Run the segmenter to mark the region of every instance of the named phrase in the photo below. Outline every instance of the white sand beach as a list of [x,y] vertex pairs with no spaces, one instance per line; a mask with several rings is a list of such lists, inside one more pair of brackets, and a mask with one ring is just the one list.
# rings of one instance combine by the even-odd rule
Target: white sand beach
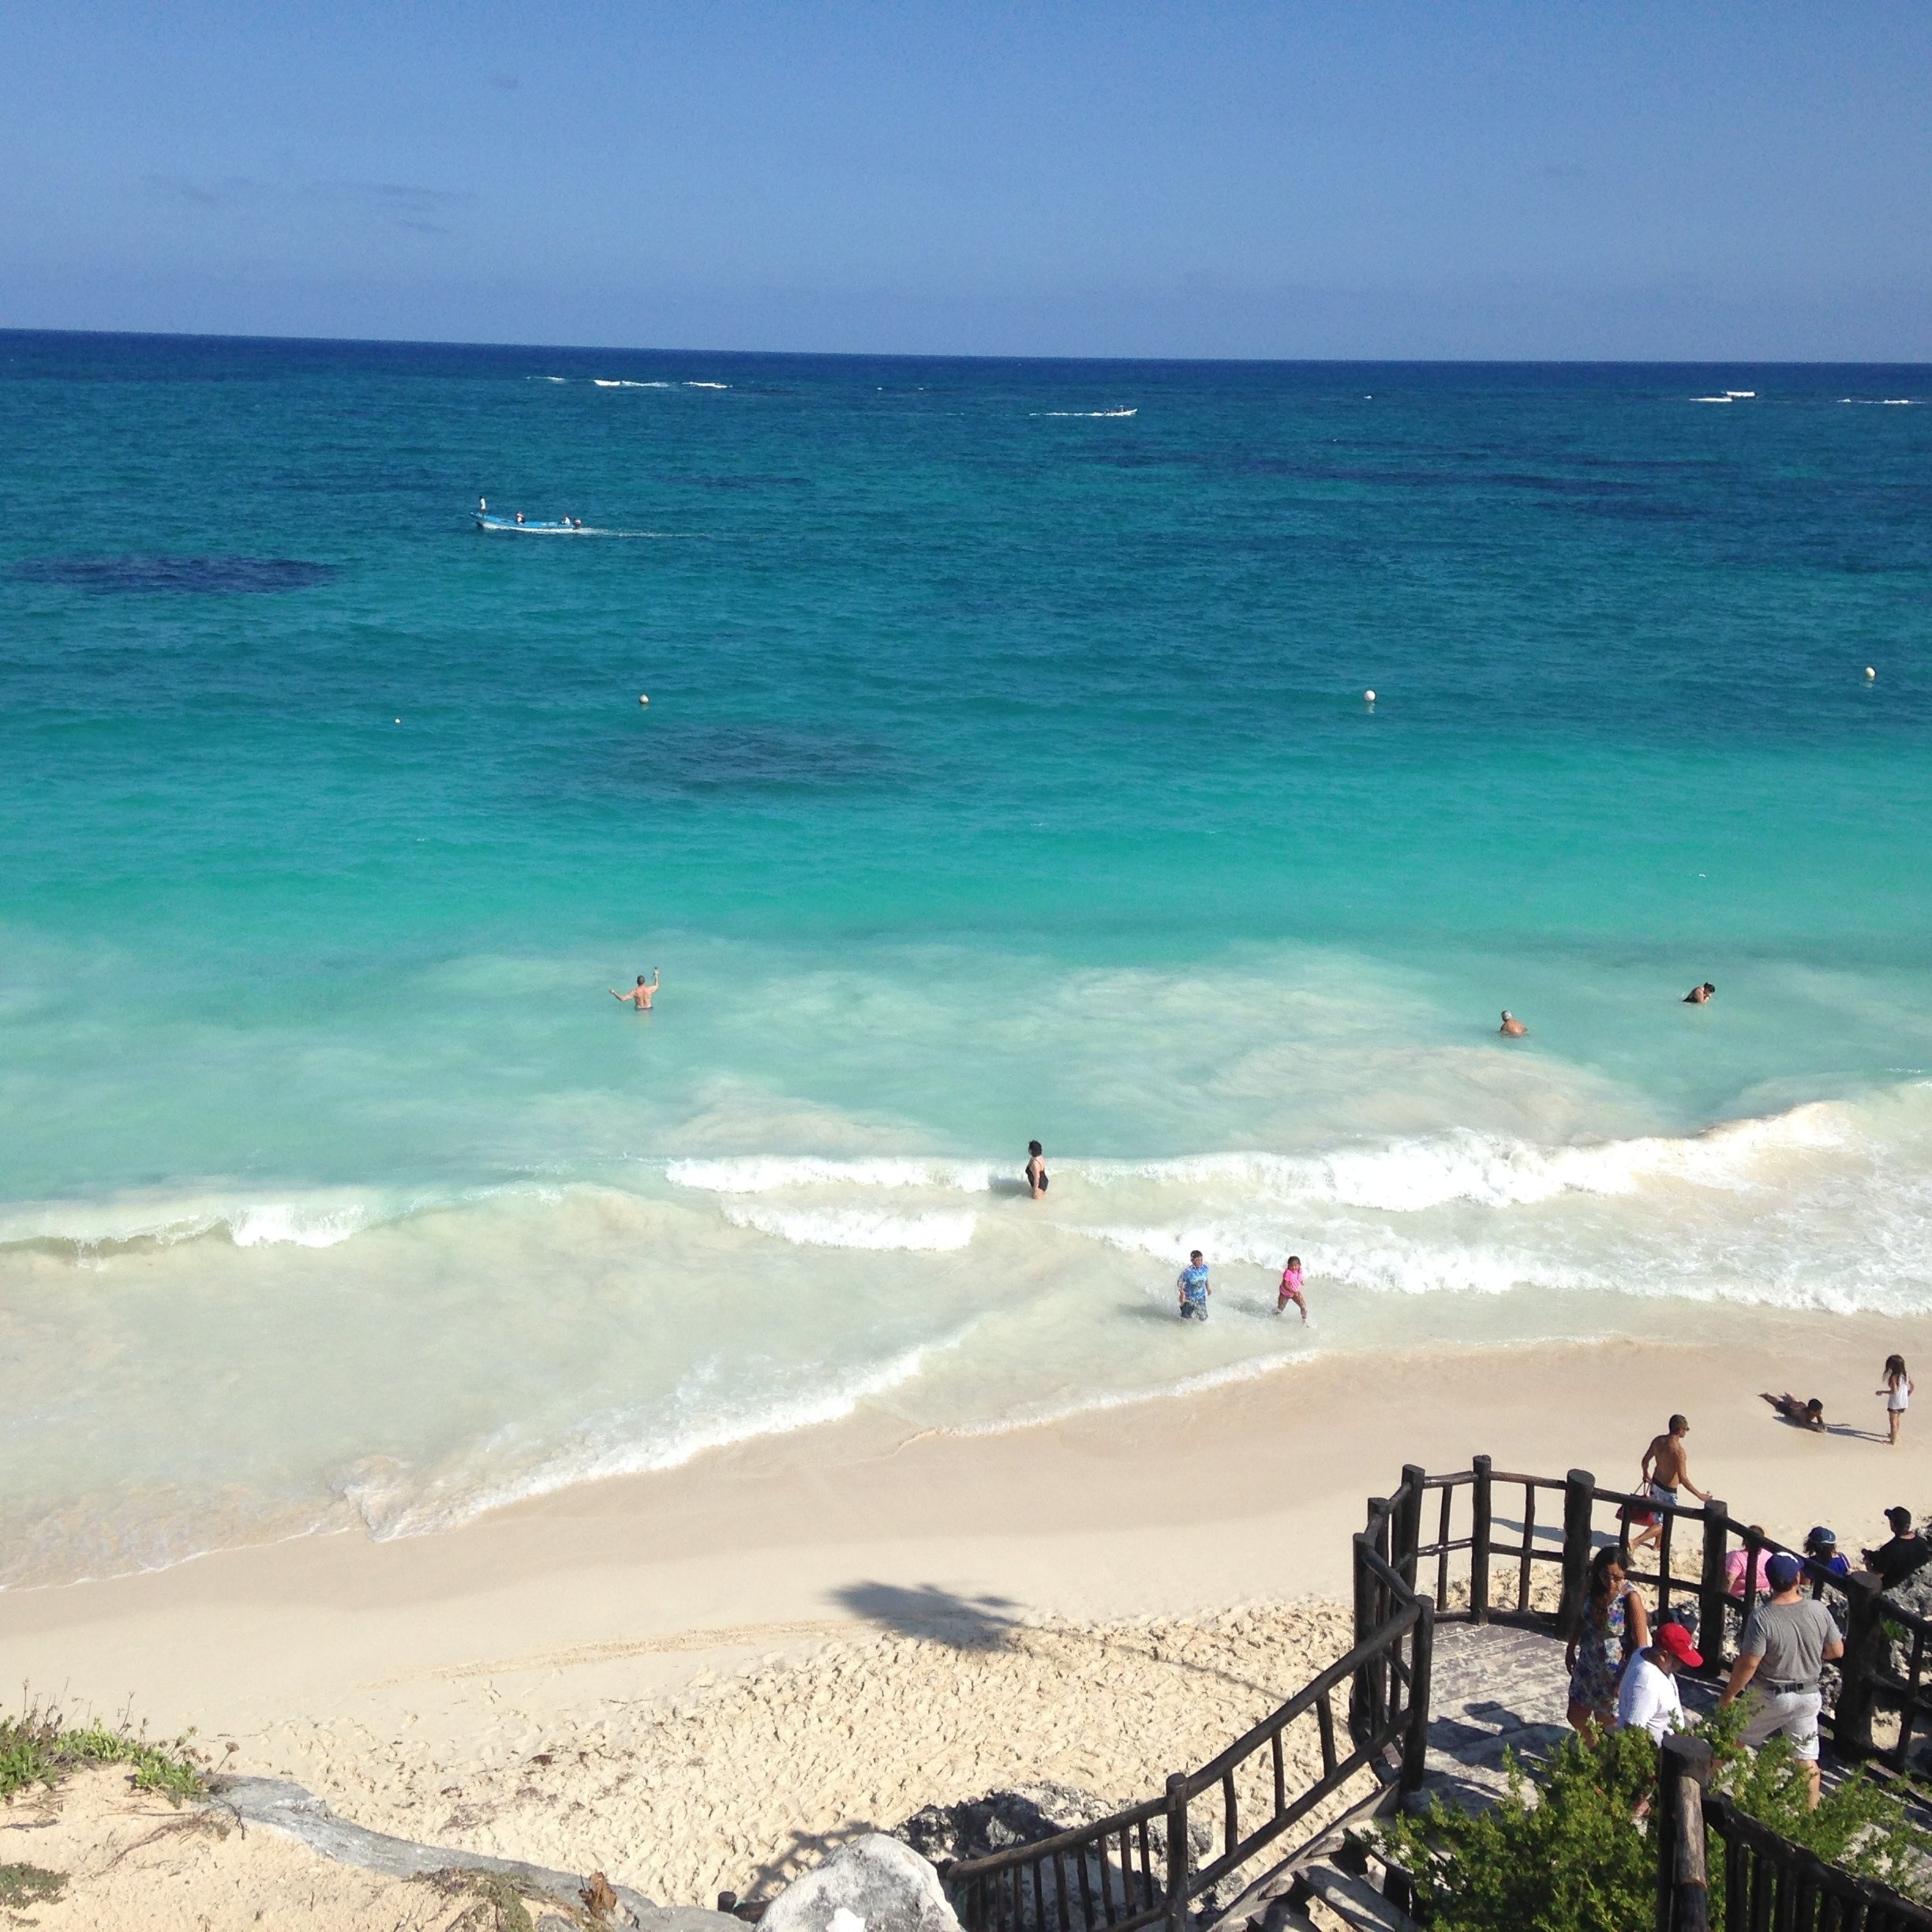
[[[406,1837],[611,1876],[666,1903],[709,1904],[718,1889],[766,1893],[841,1837],[992,1789],[1051,1779],[1125,1802],[1210,1755],[1346,1646],[1348,1547],[1367,1495],[1387,1489],[1406,1460],[1446,1470],[1485,1451],[1503,1468],[1634,1481],[1638,1456],[1672,1408],[1690,1414],[1692,1473],[1739,1515],[1791,1541],[1822,1520],[1852,1548],[1881,1538],[1880,1510],[1932,1491],[1932,1432],[1884,1445],[1874,1371],[1887,1351],[1923,1352],[1932,1325],[1739,1312],[1735,1346],[1666,1348],[1641,1341],[1324,1361],[1245,1383],[1000,1434],[912,1436],[880,1414],[719,1451],[671,1472],[583,1486],[440,1535],[378,1543],[341,1535],[227,1552],[149,1574],[0,1595],[0,1645],[16,1680],[73,1706],[134,1710],[159,1735],[195,1727],[197,1743],[234,1769],[297,1778],[355,1822]],[[1837,1432],[1811,1436],[1778,1422],[1757,1395],[1797,1385],[1823,1397]]]

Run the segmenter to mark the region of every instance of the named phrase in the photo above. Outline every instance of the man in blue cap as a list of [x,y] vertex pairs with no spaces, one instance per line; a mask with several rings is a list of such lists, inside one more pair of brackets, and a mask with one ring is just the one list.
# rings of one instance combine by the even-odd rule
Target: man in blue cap
[[1820,1792],[1818,1720],[1822,1706],[1821,1676],[1823,1664],[1842,1657],[1844,1646],[1834,1622],[1822,1602],[1802,1595],[1802,1567],[1798,1558],[1781,1551],[1771,1557],[1765,1572],[1772,1594],[1748,1619],[1739,1640],[1738,1656],[1718,1704],[1728,1708],[1750,1686],[1754,1695],[1741,1736],[1743,1744],[1754,1750],[1778,1732],[1788,1736],[1809,1778],[1809,1806],[1815,1809]]

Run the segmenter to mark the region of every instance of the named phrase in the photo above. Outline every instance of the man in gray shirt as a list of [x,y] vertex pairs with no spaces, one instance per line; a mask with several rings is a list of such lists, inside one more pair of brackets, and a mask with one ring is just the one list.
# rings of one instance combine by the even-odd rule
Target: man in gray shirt
[[1726,1708],[1750,1685],[1756,1693],[1740,1741],[1754,1749],[1780,1731],[1791,1739],[1795,1756],[1806,1765],[1810,1784],[1809,1804],[1815,1809],[1820,1794],[1819,1750],[1820,1677],[1823,1663],[1842,1657],[1844,1646],[1834,1622],[1822,1602],[1801,1595],[1802,1569],[1796,1558],[1779,1552],[1766,1564],[1766,1578],[1771,1593],[1747,1620],[1740,1638],[1737,1658],[1719,1702]]

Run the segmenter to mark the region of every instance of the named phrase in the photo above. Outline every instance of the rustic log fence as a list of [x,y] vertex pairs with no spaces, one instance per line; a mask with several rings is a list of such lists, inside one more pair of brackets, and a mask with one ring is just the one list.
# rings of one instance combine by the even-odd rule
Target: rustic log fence
[[[1739,1810],[1732,1799],[1709,1788],[1713,1758],[1708,1743],[1686,1736],[1667,1737],[1660,1754],[1657,1789],[1651,1812],[1660,1854],[1657,1932],[1932,1932],[1932,1912],[1879,1885],[1832,1866]],[[1721,1882],[1713,1883],[1713,1866]]]
[[[1381,1780],[1385,1803],[1421,1788],[1426,1761],[1434,1629],[1442,1622],[1502,1623],[1569,1636],[1582,1616],[1592,1554],[1612,1541],[1624,1550],[1627,1574],[1655,1589],[1658,1612],[1694,1606],[1706,1676],[1726,1669],[1737,1629],[1759,1601],[1760,1556],[1785,1548],[1733,1519],[1721,1501],[1687,1508],[1599,1486],[1590,1472],[1574,1470],[1560,1479],[1496,1470],[1487,1456],[1466,1470],[1434,1476],[1408,1465],[1391,1496],[1369,1500],[1365,1529],[1353,1539],[1354,1643],[1351,1649],[1205,1766],[1169,1777],[1164,1792],[1096,1822],[948,1867],[945,1882],[967,1932],[1134,1932],[1155,1925],[1186,1932],[1193,1905],[1367,1771]],[[1932,1732],[1932,1622],[1881,1601],[1875,1576],[1840,1574],[1791,1551],[1848,1634],[1840,1688],[1823,1725],[1840,1754],[1904,1771],[1915,1740]],[[1703,1823],[1723,1841],[1728,1932],[1816,1926],[1825,1932],[1932,1932],[1932,1916],[1837,1872],[1759,1826],[1699,1785]],[[1312,1714],[1318,1727],[1322,1771],[1312,1780],[1291,1789],[1283,1739],[1291,1726]],[[1656,1568],[1645,1570],[1631,1555],[1633,1518],[1642,1511],[1657,1521]],[[1822,1917],[1758,1916],[1788,1893],[1834,1902]],[[1245,1818],[1237,1774],[1245,1771],[1269,1795]],[[1658,1932],[1690,1932],[1690,1921],[1670,1917],[1661,1896]],[[1493,1601],[1499,1558],[1515,1601]],[[1745,1552],[1741,1581],[1732,1589],[1728,1559]],[[1876,1739],[1879,1719],[1896,1719],[1896,1739]],[[1347,1686],[1344,1729],[1339,1731],[1335,1698]],[[1736,1918],[1738,1898],[1749,1897],[1751,1916]]]

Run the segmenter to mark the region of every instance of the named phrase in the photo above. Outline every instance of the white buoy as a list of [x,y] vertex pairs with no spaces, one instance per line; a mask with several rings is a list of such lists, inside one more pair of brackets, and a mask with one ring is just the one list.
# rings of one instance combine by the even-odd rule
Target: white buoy
[[650,701],[647,695],[640,694],[638,702],[641,706],[648,706]]
[[393,721],[395,724],[399,725],[401,722],[400,717],[396,717]]
[[1365,702],[1372,705],[1376,702],[1376,695],[1374,690],[1369,689],[1364,691],[1364,698]]
[[1864,675],[1868,680],[1875,679],[1875,668],[1868,665],[1865,670]]

